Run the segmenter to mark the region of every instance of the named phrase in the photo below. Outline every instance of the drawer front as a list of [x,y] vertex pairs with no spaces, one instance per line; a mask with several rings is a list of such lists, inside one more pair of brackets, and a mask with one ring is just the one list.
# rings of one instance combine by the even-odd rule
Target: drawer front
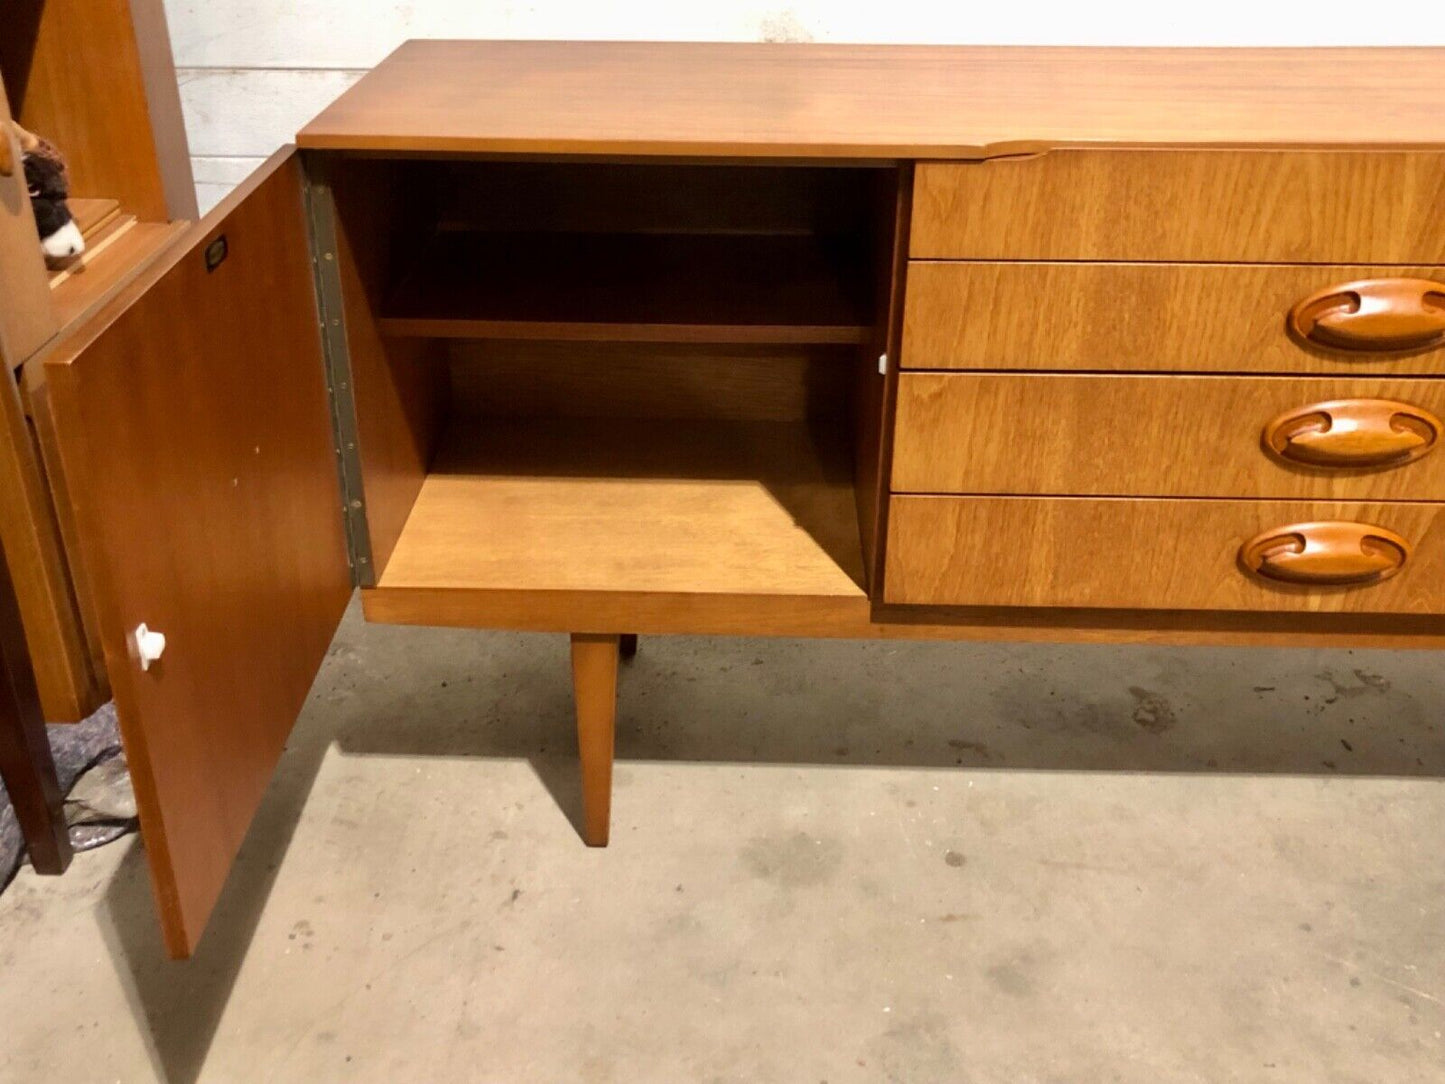
[[971,163],[924,163],[916,169],[910,249],[913,258],[1060,260],[1156,260],[1243,262],[1445,263],[1445,155],[1437,152],[1238,151],[1221,150],[1088,150],[1058,150],[1036,156]]
[[947,262],[913,261],[907,270],[901,367],[926,369],[1175,370],[1196,371],[1445,374],[1445,267],[1342,265],[1320,266],[1257,265]]
[[[1244,611],[1445,614],[1445,507],[1431,504],[988,497],[900,496],[891,501],[884,589],[885,602],[897,604]],[[1263,561],[1268,575],[1246,570],[1246,560]],[[1369,583],[1320,582],[1345,577],[1377,578]]]
[[904,493],[1029,494],[1445,501],[1445,381],[1268,377],[903,373],[899,380],[891,488]]

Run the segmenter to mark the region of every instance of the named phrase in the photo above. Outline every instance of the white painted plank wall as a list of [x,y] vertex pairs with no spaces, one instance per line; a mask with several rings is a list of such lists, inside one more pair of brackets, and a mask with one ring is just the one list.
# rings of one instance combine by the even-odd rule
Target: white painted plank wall
[[791,3],[720,0],[539,0],[529,3],[470,0],[165,0],[202,210],[211,206],[264,158],[400,42],[412,37],[691,40],[792,40],[1006,44],[1228,45],[1336,45],[1445,44],[1445,6],[1437,0],[1392,0],[1386,18],[1370,18],[1358,0],[1222,0],[1192,5],[1130,0],[1047,0],[1015,5],[989,0],[799,0]]

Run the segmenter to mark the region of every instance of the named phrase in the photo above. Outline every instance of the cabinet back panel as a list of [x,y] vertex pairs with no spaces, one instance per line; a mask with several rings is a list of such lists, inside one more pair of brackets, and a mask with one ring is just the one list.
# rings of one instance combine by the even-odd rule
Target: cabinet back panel
[[439,229],[510,231],[519,229],[600,232],[679,232],[820,233],[861,232],[868,220],[872,169],[609,163],[416,163],[412,183],[433,192]]
[[676,418],[784,421],[823,417],[844,418],[854,353],[850,348],[736,348],[614,343],[571,343],[512,341],[464,341],[451,344],[449,352],[453,409],[458,415],[476,417],[573,417]]

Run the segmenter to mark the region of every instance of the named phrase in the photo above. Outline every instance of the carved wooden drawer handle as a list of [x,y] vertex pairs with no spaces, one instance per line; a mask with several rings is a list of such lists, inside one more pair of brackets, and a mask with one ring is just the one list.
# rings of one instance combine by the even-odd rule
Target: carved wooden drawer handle
[[1267,448],[1280,458],[1290,462],[1314,467],[1339,468],[1381,468],[1401,465],[1431,453],[1439,442],[1444,426],[1434,414],[1412,404],[1384,399],[1359,398],[1321,402],[1284,413],[1266,425],[1263,439]]
[[1380,582],[1401,570],[1410,554],[1410,544],[1391,530],[1372,525],[1346,521],[1321,521],[1291,524],[1263,532],[1241,546],[1240,557],[1245,567],[1264,578],[1286,583],[1309,585],[1366,585]]
[[1356,281],[1328,287],[1298,302],[1289,314],[1290,331],[1301,340],[1333,350],[1386,352],[1417,350],[1445,345],[1445,283],[1415,278],[1386,278]]

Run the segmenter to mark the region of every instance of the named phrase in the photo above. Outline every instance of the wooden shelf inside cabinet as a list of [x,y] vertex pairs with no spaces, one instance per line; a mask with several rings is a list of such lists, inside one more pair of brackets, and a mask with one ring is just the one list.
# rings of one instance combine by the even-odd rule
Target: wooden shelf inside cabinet
[[843,441],[800,422],[713,422],[622,419],[514,420],[480,419],[453,422],[374,593],[437,588],[516,594],[563,592],[622,596],[797,596],[864,601],[863,570],[851,471]]
[[113,199],[73,198],[67,201],[75,222],[88,244],[98,236],[100,232],[121,216],[119,201]]
[[865,341],[871,321],[866,254],[851,238],[796,234],[504,233],[442,232],[428,244],[391,293],[380,323],[383,332],[394,336],[748,344],[856,344]]
[[79,319],[113,290],[132,278],[189,226],[187,222],[159,223],[138,222],[132,217],[112,211],[97,218],[100,206],[111,201],[87,201],[98,206],[86,208],[87,215],[94,219],[92,232],[85,233],[85,219],[77,212],[87,244],[86,252],[61,268],[52,270],[50,276],[51,298],[61,328]]

